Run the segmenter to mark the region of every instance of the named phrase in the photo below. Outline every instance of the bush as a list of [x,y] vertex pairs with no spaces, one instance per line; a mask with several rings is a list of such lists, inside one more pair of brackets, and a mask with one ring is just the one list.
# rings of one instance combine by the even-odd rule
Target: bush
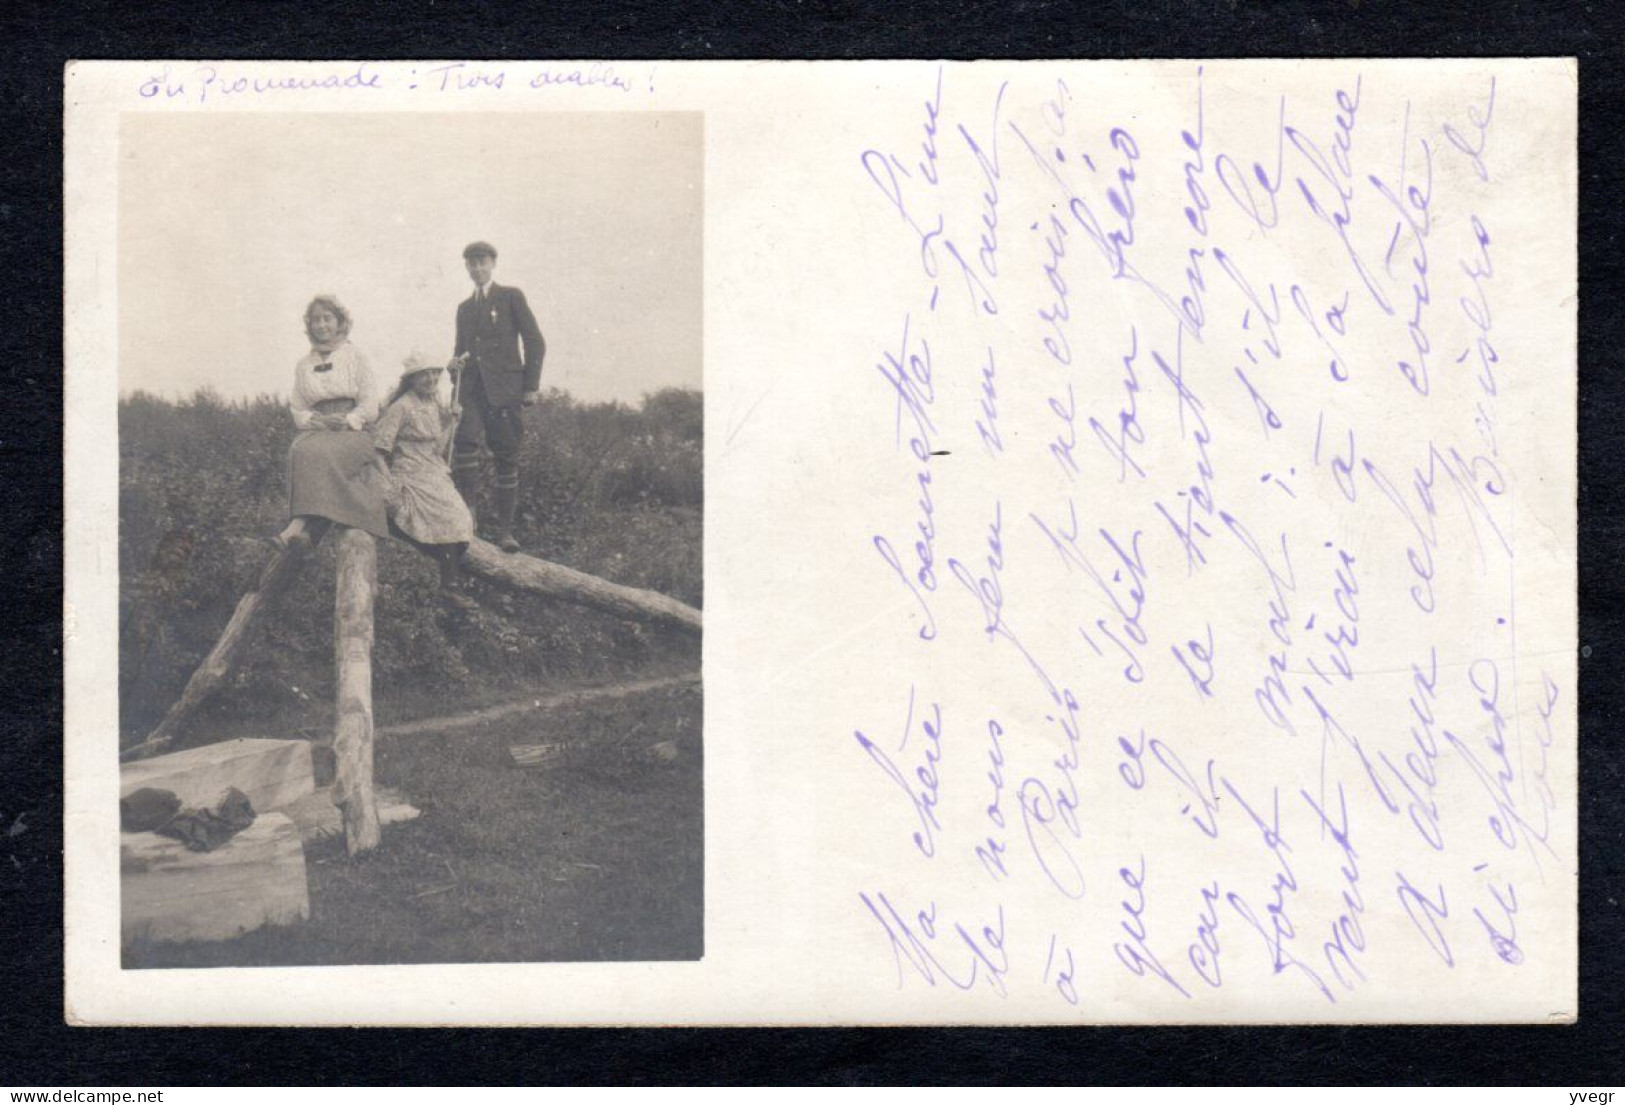
[[[141,738],[162,716],[215,640],[271,551],[266,541],[286,523],[285,462],[294,427],[283,403],[269,396],[231,403],[206,390],[179,403],[136,392],[120,401],[120,642],[121,728],[127,743]],[[647,396],[637,408],[615,403],[583,404],[555,390],[528,413],[517,533],[527,552],[621,583],[656,590],[697,606],[702,601],[702,398],[698,392],[670,389]],[[693,642],[592,612],[524,596],[487,595],[487,609],[472,618],[452,618],[435,599],[436,571],[431,561],[397,542],[380,545],[374,662],[375,697],[405,704],[529,691],[539,682],[610,677],[669,655],[693,653]],[[251,717],[281,710],[327,715],[333,690],[332,622],[333,552],[325,543],[266,622],[255,648],[213,706],[215,712]]]

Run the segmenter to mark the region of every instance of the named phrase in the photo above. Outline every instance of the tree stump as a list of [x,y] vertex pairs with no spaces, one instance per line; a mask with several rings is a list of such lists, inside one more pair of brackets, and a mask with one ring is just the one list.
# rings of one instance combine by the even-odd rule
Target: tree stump
[[243,792],[259,815],[278,810],[316,791],[310,745],[307,741],[248,738],[225,741],[120,765],[120,797],[148,787],[174,792],[184,806],[208,807],[229,787]]
[[344,526],[338,530],[335,614],[335,637],[337,712],[334,743],[336,770],[332,798],[341,811],[347,852],[353,855],[376,847],[380,838],[380,823],[373,790],[372,648],[374,639],[374,599],[377,578],[376,547],[372,534]]
[[253,824],[211,852],[191,852],[180,841],[150,833],[124,833],[120,836],[122,939],[126,945],[139,941],[164,942],[214,941],[231,939],[266,925],[287,925],[308,919],[310,913],[305,855],[299,830],[287,816],[276,812],[259,815]]

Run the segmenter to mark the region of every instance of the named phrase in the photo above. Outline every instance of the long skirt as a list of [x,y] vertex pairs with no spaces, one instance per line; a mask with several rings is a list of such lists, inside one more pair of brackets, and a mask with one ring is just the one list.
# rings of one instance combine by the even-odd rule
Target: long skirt
[[368,433],[352,430],[308,430],[296,437],[290,449],[288,464],[289,516],[313,515],[383,537],[389,536],[385,507],[389,486],[389,475]]

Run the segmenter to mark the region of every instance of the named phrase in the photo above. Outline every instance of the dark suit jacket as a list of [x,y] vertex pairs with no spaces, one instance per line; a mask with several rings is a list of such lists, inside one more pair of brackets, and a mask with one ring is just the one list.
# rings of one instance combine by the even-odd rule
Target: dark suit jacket
[[[470,354],[469,368],[478,373],[487,399],[493,406],[517,404],[525,391],[533,391],[539,388],[545,345],[539,326],[521,290],[492,283],[488,285],[486,302],[478,310],[472,295],[457,307],[455,355]],[[521,338],[523,342],[523,357],[520,351]]]

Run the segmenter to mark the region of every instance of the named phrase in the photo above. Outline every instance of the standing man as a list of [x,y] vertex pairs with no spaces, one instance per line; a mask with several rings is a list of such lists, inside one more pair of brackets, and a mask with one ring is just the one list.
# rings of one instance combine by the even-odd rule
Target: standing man
[[467,373],[460,383],[461,421],[456,432],[452,467],[454,483],[477,521],[476,501],[479,489],[479,452],[482,442],[488,446],[495,459],[494,524],[489,528],[493,539],[504,552],[519,551],[512,531],[518,495],[518,453],[523,432],[522,408],[536,404],[546,343],[521,290],[492,282],[498,251],[488,243],[476,240],[462,251],[466,268],[475,286],[473,295],[457,307],[454,373]]

